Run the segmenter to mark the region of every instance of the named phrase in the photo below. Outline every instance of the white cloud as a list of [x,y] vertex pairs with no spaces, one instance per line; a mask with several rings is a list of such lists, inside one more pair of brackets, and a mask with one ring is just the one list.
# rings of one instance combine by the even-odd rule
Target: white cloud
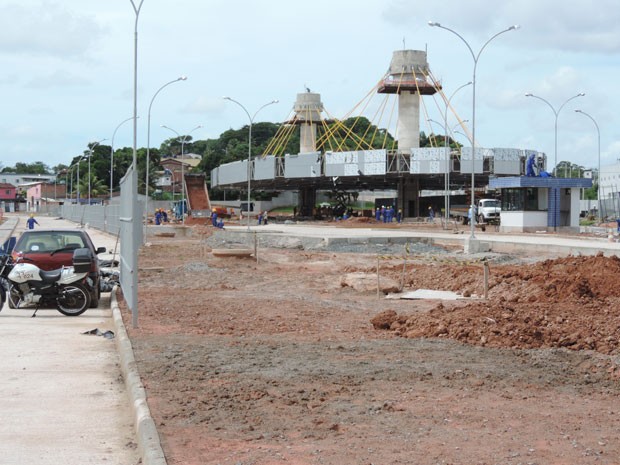
[[26,87],[36,89],[46,89],[51,88],[85,86],[89,84],[89,80],[79,76],[74,75],[62,69],[57,69],[46,75],[38,76],[31,79],[26,83]]
[[225,106],[225,101],[221,98],[217,99],[211,98],[204,96],[200,96],[183,107],[182,110],[190,113],[205,114],[215,114],[219,113],[223,110]]
[[36,4],[24,3],[11,3],[0,6],[0,53],[16,55],[20,54],[42,56],[50,56],[62,59],[83,56],[99,39],[103,32],[100,26],[91,18],[72,14],[60,4],[51,2],[40,2]]

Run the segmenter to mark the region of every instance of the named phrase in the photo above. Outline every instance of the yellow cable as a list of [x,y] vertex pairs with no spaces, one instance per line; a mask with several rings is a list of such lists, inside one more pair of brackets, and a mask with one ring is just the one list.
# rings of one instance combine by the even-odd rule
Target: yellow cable
[[[265,155],[273,155],[277,156],[278,147],[281,145],[282,141],[286,134],[286,124],[281,124],[273,138],[270,141],[265,151]],[[291,118],[292,110],[287,119],[287,121]]]

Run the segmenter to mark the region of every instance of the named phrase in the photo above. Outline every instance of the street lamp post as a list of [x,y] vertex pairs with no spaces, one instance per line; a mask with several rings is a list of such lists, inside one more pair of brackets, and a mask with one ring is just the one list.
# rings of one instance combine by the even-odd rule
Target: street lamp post
[[80,162],[82,161],[82,157],[81,155],[77,162],[77,175],[76,179],[77,189],[77,195],[76,197],[78,206],[81,203],[80,198]]
[[444,145],[446,152],[446,165],[446,173],[444,173],[445,204],[445,218],[446,224],[449,219],[450,194],[449,183],[450,175],[450,171],[449,160],[450,162],[449,152],[448,133],[452,134],[460,131],[456,131],[456,128],[469,121],[468,119],[462,120],[456,124],[448,131],[447,125],[447,118],[444,118],[445,124],[439,122],[432,119],[427,120],[430,122],[437,124],[443,128],[445,136],[444,139]]
[[[144,0],[139,0],[137,7],[134,0],[130,0],[132,6],[135,14],[134,31],[134,49],[133,72],[133,144],[131,182],[132,188],[130,209],[131,213],[129,220],[131,223],[130,232],[126,237],[130,236],[134,239],[132,245],[121,243],[121,247],[129,251],[125,257],[129,265],[130,276],[126,280],[121,269],[121,282],[125,299],[129,304],[132,314],[132,324],[133,328],[138,328],[138,310],[137,306],[138,294],[138,278],[137,280],[138,255],[137,238],[140,231],[139,227],[140,223],[138,216],[138,205],[137,196],[138,192],[137,159],[137,99],[138,67],[138,28],[139,16]],[[127,218],[121,218],[121,221],[127,221]]]
[[115,135],[117,131],[125,122],[129,121],[134,118],[131,117],[124,120],[120,123],[118,125],[115,129],[112,136],[111,141],[110,165],[110,201],[112,201],[113,195],[113,172],[114,150],[114,143]]
[[[77,165],[79,168],[79,163],[82,159],[80,157],[77,162],[72,164],[72,165],[67,169],[71,171],[70,178],[70,198],[74,197],[73,196],[73,168]],[[78,190],[79,188],[79,180],[78,178],[76,183],[78,186]]]
[[449,151],[448,136],[447,132],[448,125],[447,116],[451,101],[457,92],[467,86],[471,85],[472,81],[462,85],[456,89],[448,99],[446,105],[444,113],[444,129],[445,131],[444,146],[446,150],[446,170],[444,178],[445,200],[445,220],[447,225],[449,218],[449,213],[450,197],[449,192],[450,166],[450,158]]
[[598,212],[598,216],[599,224],[602,220],[601,212],[602,211],[601,204],[601,193],[600,189],[601,181],[601,155],[600,130],[598,125],[596,121],[592,116],[585,112],[579,109],[576,109],[575,112],[580,113],[589,118],[594,124],[597,130],[598,142],[598,173],[597,186]]
[[518,29],[519,25],[514,25],[495,34],[484,43],[476,55],[468,42],[457,32],[452,29],[442,25],[438,22],[428,21],[429,26],[442,28],[456,35],[467,47],[472,57],[474,62],[472,84],[473,84],[472,97],[472,153],[471,192],[471,207],[470,237],[475,239],[475,147],[476,111],[476,72],[478,61],[482,52],[491,41],[500,35],[510,31]]
[[250,229],[250,219],[251,189],[251,156],[252,134],[252,126],[255,118],[260,111],[267,106],[278,103],[280,100],[273,100],[263,105],[251,116],[245,106],[236,100],[226,96],[222,99],[228,100],[236,104],[242,108],[248,117],[249,121],[249,132],[248,155],[248,167],[247,171],[248,177],[247,209],[247,226],[248,232]]
[[105,138],[101,140],[88,145],[89,146],[88,168],[88,205],[91,205],[91,160],[93,153],[93,149],[102,142],[106,140]]
[[[581,97],[586,95],[582,92],[567,99],[557,110],[552,106],[550,102],[543,98],[530,93],[525,94],[526,97],[532,97],[541,100],[549,106],[553,112],[555,117],[554,130],[554,170],[558,171],[557,170],[557,151],[558,129],[558,117],[560,112],[565,105],[570,101],[576,98]],[[557,171],[556,174],[557,177]]]
[[145,209],[144,214],[145,218],[144,227],[144,243],[147,239],[147,230],[148,208],[148,201],[149,195],[148,191],[149,185],[150,161],[150,133],[151,111],[153,103],[158,94],[166,87],[174,83],[187,80],[186,76],[182,75],[176,79],[170,81],[161,86],[154,94],[149,105],[147,121],[147,142],[146,165],[145,170],[146,174],[145,183]]
[[181,138],[181,182],[182,200],[181,204],[182,212],[182,224],[185,225],[185,196],[184,173],[184,146],[187,139],[191,133],[198,129],[203,127],[202,125],[198,125],[191,130],[185,135],[182,138],[177,131],[165,125],[160,126],[165,128],[175,133],[180,140]]

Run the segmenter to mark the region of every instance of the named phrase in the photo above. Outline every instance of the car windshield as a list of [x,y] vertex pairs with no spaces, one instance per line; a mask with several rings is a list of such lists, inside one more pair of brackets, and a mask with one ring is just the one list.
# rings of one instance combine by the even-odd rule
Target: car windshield
[[486,200],[488,201],[484,201],[483,206],[485,207],[494,208],[492,207],[499,208],[500,208],[500,204],[498,200]]
[[54,231],[52,232],[44,231],[25,234],[23,237],[24,240],[17,244],[16,249],[25,253],[51,253],[57,251],[71,251],[77,248],[86,247],[83,238],[79,233],[71,232],[64,232]]

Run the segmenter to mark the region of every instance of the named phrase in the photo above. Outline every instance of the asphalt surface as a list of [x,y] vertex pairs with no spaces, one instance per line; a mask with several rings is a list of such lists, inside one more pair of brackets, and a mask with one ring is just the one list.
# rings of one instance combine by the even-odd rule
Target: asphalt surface
[[[89,309],[79,317],[66,317],[54,309],[40,309],[35,318],[31,318],[34,309],[8,309],[6,303],[0,314],[0,373],[0,462],[4,465],[59,465],[107,464],[130,465],[140,463],[140,454],[134,420],[134,411],[121,369],[121,359],[115,340],[83,333],[96,329],[116,332],[110,302],[110,293],[103,293],[98,309]],[[91,229],[87,229],[96,247],[103,246],[108,250],[114,250],[117,238]],[[77,226],[71,222],[54,218],[36,216],[41,228],[72,228]],[[14,234],[19,235],[25,228],[26,216],[20,216]],[[9,233],[6,229],[0,229],[0,236]]]

